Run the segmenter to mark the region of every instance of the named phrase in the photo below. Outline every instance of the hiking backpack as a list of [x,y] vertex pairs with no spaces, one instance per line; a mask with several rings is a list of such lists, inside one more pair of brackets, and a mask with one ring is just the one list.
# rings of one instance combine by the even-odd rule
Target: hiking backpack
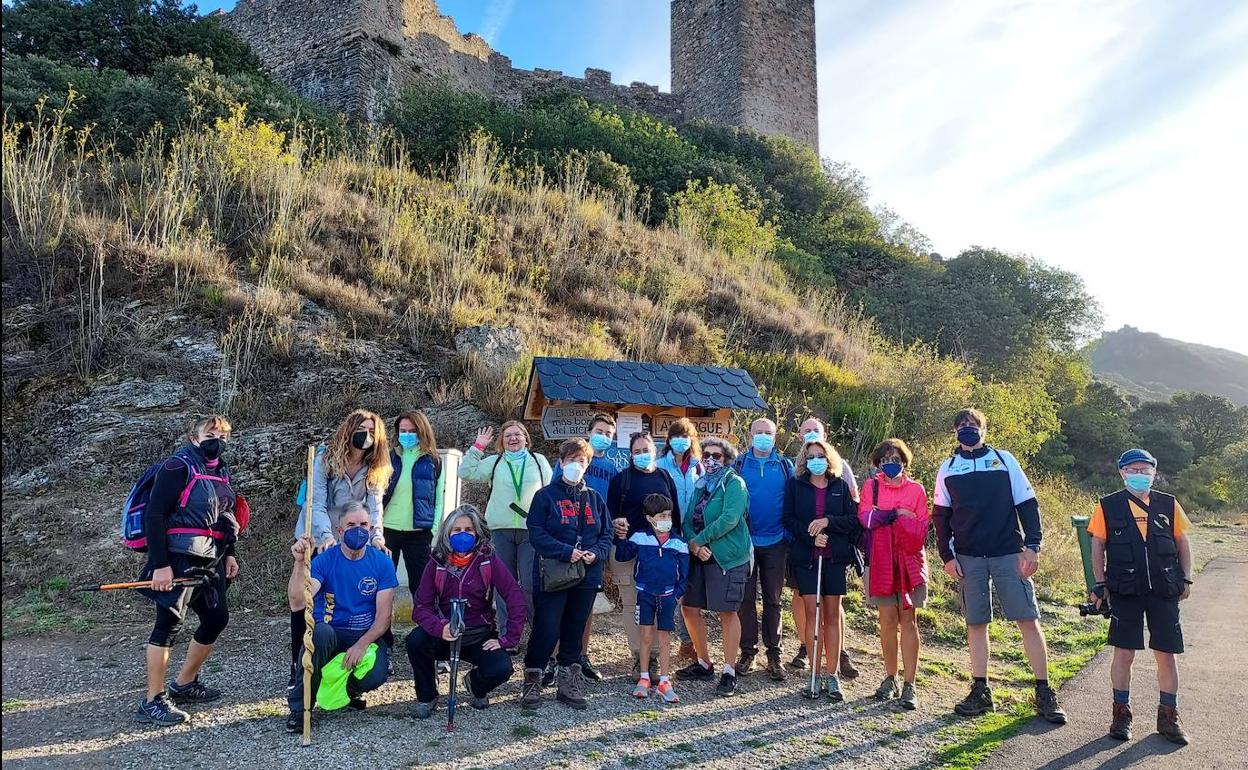
[[[124,545],[129,549],[141,553],[147,551],[147,541],[144,518],[156,477],[168,459],[150,465],[134,483],[128,495],[122,511],[121,537]],[[185,507],[195,484],[202,480],[223,481],[230,484],[228,470],[220,477],[196,472],[192,463],[179,453],[172,455],[186,466],[188,481],[179,498],[179,507]],[[246,529],[249,522],[249,506],[244,497],[236,492],[236,500],[234,514],[240,533]],[[223,538],[223,533],[213,530],[203,530],[191,528],[171,528],[166,534],[189,534],[202,535],[218,539]]]

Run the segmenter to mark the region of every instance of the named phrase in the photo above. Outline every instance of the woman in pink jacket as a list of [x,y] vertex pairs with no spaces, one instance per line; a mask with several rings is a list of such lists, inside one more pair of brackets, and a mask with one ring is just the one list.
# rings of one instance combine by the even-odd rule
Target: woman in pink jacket
[[[927,595],[927,568],[924,547],[929,521],[927,496],[922,484],[908,477],[905,472],[913,457],[911,449],[901,439],[891,438],[880,443],[870,455],[871,465],[882,470],[864,482],[859,500],[859,519],[867,533],[869,569],[864,581],[868,604],[877,608],[886,676],[876,692],[876,699],[887,700],[899,697],[902,706],[908,709],[918,708],[914,687],[920,642],[914,609],[924,606]],[[904,682],[899,690],[897,681],[899,636],[904,668]]]

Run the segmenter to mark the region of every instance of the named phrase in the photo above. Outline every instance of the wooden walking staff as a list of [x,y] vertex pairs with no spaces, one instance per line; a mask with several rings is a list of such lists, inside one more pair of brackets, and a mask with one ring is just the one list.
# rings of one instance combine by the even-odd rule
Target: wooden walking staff
[[309,446],[307,452],[305,528],[304,573],[304,609],[305,629],[303,642],[304,650],[302,665],[304,673],[303,682],[303,713],[302,746],[309,746],[311,742],[311,725],[313,658],[314,648],[313,633],[314,629],[313,600],[311,585],[312,535],[313,468],[315,460],[315,446]]

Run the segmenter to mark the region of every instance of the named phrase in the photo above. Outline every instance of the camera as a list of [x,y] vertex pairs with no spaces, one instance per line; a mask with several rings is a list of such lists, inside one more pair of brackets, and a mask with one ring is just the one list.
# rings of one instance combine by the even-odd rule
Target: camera
[[1081,617],[1100,615],[1100,616],[1109,618],[1110,614],[1110,607],[1106,601],[1099,609],[1092,603],[1086,603],[1078,606],[1078,610]]

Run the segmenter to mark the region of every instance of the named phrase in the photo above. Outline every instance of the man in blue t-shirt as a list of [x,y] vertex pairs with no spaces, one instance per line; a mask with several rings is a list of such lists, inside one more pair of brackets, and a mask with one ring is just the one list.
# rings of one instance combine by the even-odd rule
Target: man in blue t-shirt
[[[382,638],[392,619],[393,598],[398,579],[390,556],[369,544],[372,530],[368,508],[359,503],[349,503],[341,513],[336,528],[338,546],[314,557],[311,567],[311,587],[313,595],[314,641],[312,693],[318,692],[322,667],[337,655],[344,654],[342,669],[352,671],[365,656],[371,644],[378,643],[373,666],[358,679],[354,673],[346,681],[352,707],[363,708],[362,694],[379,688],[387,680],[389,667],[389,648]],[[285,724],[289,733],[302,730],[303,692],[303,668],[299,667],[293,684],[288,690],[289,715]],[[295,547],[312,548],[313,543],[305,541]]]

